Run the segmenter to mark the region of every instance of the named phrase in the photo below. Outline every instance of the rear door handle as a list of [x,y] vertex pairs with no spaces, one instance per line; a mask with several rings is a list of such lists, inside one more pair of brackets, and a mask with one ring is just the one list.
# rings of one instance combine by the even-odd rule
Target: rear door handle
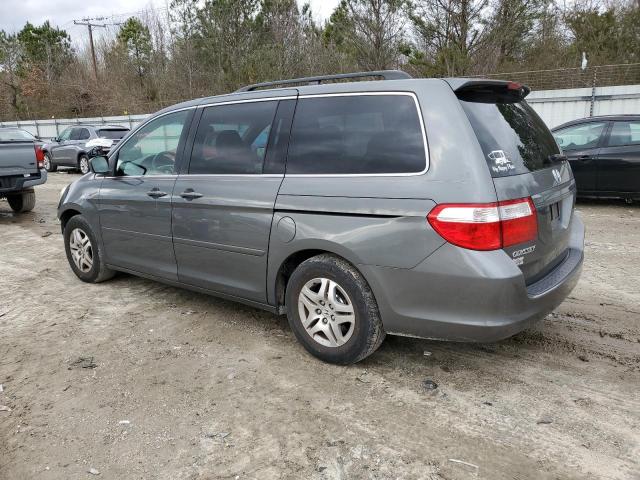
[[161,191],[156,187],[157,188],[153,188],[151,191],[147,192],[147,195],[153,198],[160,198],[165,196],[168,194],[165,192]]
[[189,200],[200,198],[204,195],[203,194],[196,192],[192,189],[188,189],[179,195],[183,198]]

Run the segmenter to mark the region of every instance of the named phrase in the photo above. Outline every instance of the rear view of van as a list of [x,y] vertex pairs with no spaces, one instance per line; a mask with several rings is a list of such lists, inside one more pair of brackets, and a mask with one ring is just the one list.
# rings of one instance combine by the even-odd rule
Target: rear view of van
[[[546,125],[526,102],[528,87],[510,82],[468,79],[424,79],[301,87],[289,147],[285,176],[277,199],[274,226],[286,215],[297,228],[296,238],[286,246],[272,240],[269,253],[276,266],[292,255],[296,242],[309,242],[316,248],[329,251],[351,262],[371,289],[385,333],[456,341],[494,341],[510,336],[534,324],[559,305],[578,282],[583,260],[584,225],[574,211],[576,188],[571,169]],[[344,357],[328,358],[332,350],[316,347],[302,331],[298,337],[311,353],[327,360],[342,362]],[[298,309],[295,294],[285,299],[293,326],[308,311],[301,306],[302,314],[291,311],[291,304]],[[275,281],[274,302],[280,299]],[[278,278],[273,271],[268,278]]]

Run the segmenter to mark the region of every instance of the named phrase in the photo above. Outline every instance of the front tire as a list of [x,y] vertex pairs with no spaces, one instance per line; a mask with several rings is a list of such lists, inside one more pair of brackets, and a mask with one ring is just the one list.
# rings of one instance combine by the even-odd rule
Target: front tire
[[45,153],[44,156],[44,165],[45,169],[49,172],[56,172],[57,170],[57,165],[53,165],[51,159],[51,157],[49,153]]
[[89,172],[90,170],[89,164],[89,160],[88,156],[83,154],[79,156],[78,163],[78,169],[83,175]]
[[8,203],[12,210],[17,213],[22,213],[31,211],[35,206],[36,200],[35,191],[31,190],[27,190],[29,191],[24,191],[17,194],[12,194],[7,196]]
[[82,215],[77,215],[69,219],[64,229],[64,241],[66,254],[70,267],[79,279],[88,283],[98,283],[109,279],[113,277],[115,272],[105,266],[100,246],[94,233],[90,225]]
[[363,276],[349,263],[343,259],[329,254],[323,254],[311,258],[300,264],[290,277],[286,293],[286,304],[289,323],[296,337],[309,353],[326,362],[343,365],[355,363],[372,354],[384,340],[385,334],[376,301],[370,288]]

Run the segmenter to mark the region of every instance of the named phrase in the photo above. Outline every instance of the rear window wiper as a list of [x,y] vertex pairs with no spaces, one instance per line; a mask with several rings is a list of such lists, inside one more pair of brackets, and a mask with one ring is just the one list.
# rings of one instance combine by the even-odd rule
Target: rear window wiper
[[567,156],[563,154],[553,154],[546,157],[544,164],[553,164],[563,162],[568,160]]

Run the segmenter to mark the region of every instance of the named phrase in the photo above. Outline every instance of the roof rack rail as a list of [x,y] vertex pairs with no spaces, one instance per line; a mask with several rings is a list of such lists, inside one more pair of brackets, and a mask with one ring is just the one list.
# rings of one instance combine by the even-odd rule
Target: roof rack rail
[[329,75],[299,78],[268,82],[259,83],[242,87],[235,92],[237,93],[254,91],[263,88],[295,84],[320,85],[322,82],[332,80],[339,80],[372,77],[382,77],[383,80],[390,80],[409,79],[413,78],[408,73],[398,70],[382,70],[380,71],[358,72],[352,73]]

